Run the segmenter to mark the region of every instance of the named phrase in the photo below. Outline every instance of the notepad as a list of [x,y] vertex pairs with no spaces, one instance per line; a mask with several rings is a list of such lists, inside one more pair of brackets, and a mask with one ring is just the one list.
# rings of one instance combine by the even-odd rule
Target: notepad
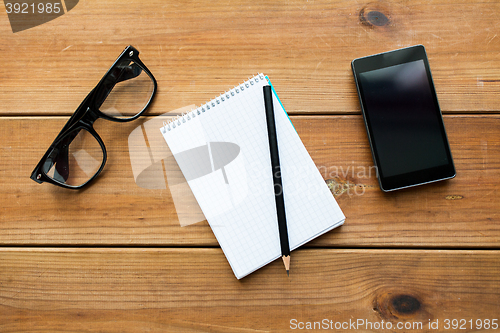
[[[259,74],[198,108],[166,124],[160,129],[227,259],[236,277],[240,279],[280,257],[281,252],[276,209],[263,94],[263,86],[271,83],[265,75]],[[345,217],[299,137],[273,88],[273,99],[289,239],[291,251],[330,230],[343,224]]]

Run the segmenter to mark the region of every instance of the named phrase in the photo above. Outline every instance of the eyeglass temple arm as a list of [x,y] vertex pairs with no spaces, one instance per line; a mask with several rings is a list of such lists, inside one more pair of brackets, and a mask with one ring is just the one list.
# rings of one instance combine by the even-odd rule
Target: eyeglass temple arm
[[142,70],[140,66],[135,63],[132,63],[131,65],[123,67],[122,71],[116,83],[117,83],[131,79],[138,77],[142,72]]
[[[102,100],[104,101],[116,84],[116,83],[120,82],[134,78],[138,76],[142,73],[142,69],[134,63],[128,66],[120,66],[117,68],[121,68],[120,73],[117,78],[115,83],[113,83],[110,87],[111,81],[108,85],[108,87],[104,87],[106,92],[102,94],[105,96]],[[69,126],[71,126],[73,118],[78,118],[82,112],[86,111],[88,106],[87,101],[95,92],[97,87],[95,87],[87,96],[85,100],[81,104],[60,132],[59,135],[65,132]],[[99,108],[102,104],[102,101],[98,106]]]
[[117,68],[119,71],[116,76],[116,73],[110,73],[110,76],[103,82],[102,93],[101,91],[102,97],[97,99],[97,101],[101,101],[96,105],[99,109],[113,89],[117,83],[121,82],[138,77],[142,72],[142,68],[138,65],[134,63],[126,66],[122,66],[118,65]]
[[63,183],[65,183],[69,177],[69,146],[71,143],[79,133],[79,132],[74,132],[69,135],[61,142],[62,146],[57,152],[55,160],[49,156],[45,161],[44,170],[51,170],[51,169],[55,163],[54,175],[53,178]]

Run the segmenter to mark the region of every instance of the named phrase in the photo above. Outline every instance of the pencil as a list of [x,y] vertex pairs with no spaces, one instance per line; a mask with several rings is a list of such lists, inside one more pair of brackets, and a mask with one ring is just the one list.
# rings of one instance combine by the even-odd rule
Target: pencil
[[287,227],[285,209],[284,199],[278,148],[274,111],[271,86],[267,85],[263,87],[265,108],[269,141],[270,153],[272,169],[277,215],[280,241],[282,257],[287,274],[289,276],[290,258],[290,251]]

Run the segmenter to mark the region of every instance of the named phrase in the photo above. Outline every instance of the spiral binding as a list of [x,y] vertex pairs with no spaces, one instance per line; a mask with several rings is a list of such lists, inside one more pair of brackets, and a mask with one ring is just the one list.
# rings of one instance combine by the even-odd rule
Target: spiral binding
[[215,107],[225,101],[249,88],[261,80],[265,80],[265,76],[261,73],[236,86],[232,89],[219,95],[219,96],[208,102],[186,113],[182,113],[182,114],[167,122],[163,122],[162,132],[170,131],[180,126],[193,118],[199,116]]

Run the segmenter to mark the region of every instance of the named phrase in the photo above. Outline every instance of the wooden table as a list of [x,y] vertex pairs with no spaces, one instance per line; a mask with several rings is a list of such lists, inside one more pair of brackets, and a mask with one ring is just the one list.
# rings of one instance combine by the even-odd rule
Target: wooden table
[[[253,332],[301,331],[309,326],[348,332],[499,332],[500,310],[500,113],[500,3],[496,1],[259,1],[101,1],[87,0],[53,21],[13,34],[6,12],[0,12],[0,210],[0,332]],[[190,104],[199,105],[260,71],[269,75],[300,136],[347,217],[345,225],[294,251],[290,279],[278,260],[239,281],[234,276],[206,221],[184,228],[179,227],[169,190],[148,190],[135,185],[126,142],[131,131],[152,117]],[[357,172],[373,165],[350,66],[351,59],[415,44],[425,44],[457,170],[456,179],[387,194],[380,191],[375,176]],[[139,48],[143,60],[158,80],[159,92],[145,118],[124,125],[103,121],[99,130],[110,155],[104,171],[88,189],[79,192],[61,189],[48,184],[38,185],[29,179],[29,174],[71,114],[128,43]]]

